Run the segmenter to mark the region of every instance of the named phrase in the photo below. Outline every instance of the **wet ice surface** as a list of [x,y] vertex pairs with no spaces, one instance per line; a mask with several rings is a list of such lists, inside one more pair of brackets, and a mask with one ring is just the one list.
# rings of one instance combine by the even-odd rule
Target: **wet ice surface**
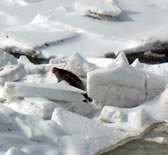
[[[13,155],[25,154],[36,155],[90,155],[103,153],[115,149],[119,146],[133,140],[141,138],[144,132],[154,124],[168,120],[168,89],[167,85],[168,67],[167,63],[154,65],[150,65],[142,63],[137,59],[130,65],[124,53],[134,53],[145,51],[145,55],[151,56],[151,52],[155,51],[152,55],[158,56],[158,51],[154,49],[158,40],[164,41],[162,45],[165,50],[167,39],[167,1],[136,0],[132,2],[121,0],[90,1],[86,0],[64,0],[60,1],[50,0],[40,0],[36,1],[32,0],[1,0],[0,7],[0,49],[0,116],[0,154]],[[79,76],[86,87],[86,91],[81,90],[73,87],[64,81],[57,83],[59,81],[51,71],[53,67],[56,67],[68,70]],[[141,143],[148,144],[150,143],[152,148],[156,145],[167,145],[167,136],[160,134],[153,137],[154,130],[150,133],[141,140],[136,142],[137,146]],[[47,59],[49,62],[45,64],[34,64],[28,60],[29,57]],[[83,102],[83,93],[87,93],[94,101],[89,103]],[[99,57],[111,52],[114,53],[116,58],[111,59]],[[10,53],[23,56],[15,58]],[[137,147],[129,143],[128,148],[132,148]],[[163,55],[166,57],[166,53],[160,53]],[[141,154],[143,149],[139,149]]]
[[130,155],[147,155],[145,154],[152,155],[156,155],[160,154],[161,155],[165,155],[167,154],[168,140],[167,125],[165,124],[160,124],[162,125],[158,125],[153,129],[151,130],[147,133],[141,138],[137,140],[135,140],[124,145],[120,147],[113,151],[103,154],[104,155],[123,155],[128,153]]

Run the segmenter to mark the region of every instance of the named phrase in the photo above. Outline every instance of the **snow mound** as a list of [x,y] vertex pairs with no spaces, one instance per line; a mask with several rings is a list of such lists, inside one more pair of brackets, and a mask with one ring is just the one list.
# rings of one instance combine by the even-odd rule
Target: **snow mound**
[[94,64],[90,63],[80,55],[77,53],[74,54],[70,57],[68,62],[65,68],[66,69],[81,77],[87,78],[86,77],[87,72],[94,70],[97,68]]
[[[60,108],[56,108],[52,116],[52,120],[54,121],[62,127],[66,133],[76,137],[76,136],[81,139],[85,141],[86,143],[85,146],[86,147],[87,146],[87,149],[84,150],[83,154],[94,154],[107,147],[109,147],[109,142],[111,143],[118,142],[121,140],[121,136],[122,138],[133,135],[133,133],[131,133],[127,132],[127,136],[123,131],[120,130],[117,130],[113,128],[110,128],[105,126],[100,122],[86,118],[70,112],[66,111],[65,110]],[[86,144],[90,144],[88,145],[86,145]]]
[[104,1],[98,0],[99,1],[95,0],[91,0],[93,1],[87,0],[79,0],[74,3],[74,5],[75,9],[79,11],[80,11],[86,15],[99,18],[102,16],[106,16],[115,17],[119,16],[121,14],[121,10],[118,6],[107,0]]

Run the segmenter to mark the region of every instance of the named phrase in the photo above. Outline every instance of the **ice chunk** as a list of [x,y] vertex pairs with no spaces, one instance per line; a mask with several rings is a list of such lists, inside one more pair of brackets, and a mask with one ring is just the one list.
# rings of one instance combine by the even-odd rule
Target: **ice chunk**
[[144,109],[142,108],[140,109],[139,109],[133,112],[130,112],[128,116],[128,120],[129,124],[132,129],[138,129],[136,130],[143,128],[144,126],[149,124],[148,120],[147,116],[148,117]]
[[120,15],[121,14],[121,10],[116,4],[112,4],[112,3],[106,0],[103,1],[99,0],[91,0],[93,1],[87,0],[79,0],[74,3],[75,9],[76,9],[82,12],[87,15],[94,16],[92,17],[103,16],[107,16],[116,17]]
[[118,65],[129,66],[129,63],[127,58],[124,52],[120,52],[118,56],[117,57],[114,62],[113,62],[109,65],[106,67],[113,67],[113,65]]
[[23,120],[22,118],[18,117],[16,119],[16,122],[20,127],[23,131],[26,137],[31,140],[33,141],[40,142],[43,140],[44,136],[42,132],[40,132],[42,131],[36,128],[33,128],[28,122],[27,120]]
[[72,55],[69,60],[65,68],[66,69],[81,77],[86,77],[86,73],[88,72],[96,69],[96,66],[94,64],[90,63],[80,55],[77,53],[76,53]]
[[145,138],[145,141],[159,144],[168,144],[168,138],[164,137],[155,137],[153,138]]
[[48,24],[28,24],[30,25],[21,26],[16,29],[12,29],[7,31],[2,34],[1,33],[0,46],[1,48],[6,49],[10,52],[14,52],[26,55],[33,57],[38,57],[47,58],[47,59],[51,57],[51,55],[46,53],[41,52],[42,48],[45,48],[52,44],[55,44],[61,41],[69,39],[74,37],[78,35],[78,34],[79,33],[68,30],[59,30],[55,27]]
[[92,98],[97,101],[102,105],[111,105],[123,107],[130,107],[135,106],[142,103],[145,99],[146,95],[145,88],[145,77],[143,73],[131,67],[126,67],[118,65],[111,68],[103,69],[99,69],[88,73],[87,76],[88,95]]
[[7,151],[5,155],[28,155],[28,154],[14,147],[11,148]]
[[110,128],[106,126],[105,126],[100,122],[83,117],[76,114],[72,113],[60,108],[56,108],[52,116],[52,120],[57,122],[56,123],[58,124],[69,134],[76,137],[76,136],[81,138],[87,142],[89,146],[90,147],[87,147],[88,154],[94,154],[103,149],[109,147],[109,143],[113,144],[120,141],[121,140],[121,136],[122,138],[126,137],[125,138],[129,135],[133,135],[135,133],[129,133],[125,134],[123,131],[114,129],[115,128]]
[[5,111],[1,111],[0,114],[1,118],[0,116],[0,131],[7,131],[12,129],[13,127],[12,119],[10,117],[8,113],[5,113]]
[[5,83],[3,82],[10,81],[15,81],[19,80],[24,77],[26,73],[22,65],[20,64],[16,65],[9,65],[5,66],[3,70],[1,71],[0,72],[0,83],[3,84]]
[[114,107],[110,106],[104,106],[102,111],[101,112],[100,116],[99,117],[100,120],[111,123],[122,122],[123,122],[126,117],[124,113],[118,109]]
[[105,68],[110,65],[115,63],[115,59],[111,58],[98,58],[91,57],[87,58],[87,62],[88,60],[89,62],[94,64],[98,67],[101,68]]
[[20,56],[19,60],[18,61],[19,63],[23,65],[25,69],[28,74],[34,74],[43,73],[44,71],[44,66],[40,65],[36,65],[30,62],[28,58],[25,56]]
[[0,69],[5,66],[8,65],[16,65],[17,63],[17,59],[13,56],[10,54],[8,54],[8,53],[1,50],[0,51]]
[[52,100],[62,101],[73,102],[79,102],[83,100],[81,93],[85,93],[85,92],[81,90],[71,86],[67,85],[66,84],[62,82],[57,84],[32,83],[11,82],[6,82],[5,85],[5,90],[8,96],[6,97],[43,97]]
[[156,96],[161,94],[161,93],[165,88],[168,82],[167,76],[159,75],[147,72],[146,73],[146,85],[147,99],[150,99]]
[[34,115],[39,116],[44,119],[48,119],[51,118],[52,113],[56,107],[60,107],[61,106],[54,102],[53,102],[41,97],[27,97],[29,98],[25,98],[23,101],[19,102],[20,101],[14,102],[9,103],[6,105],[14,110],[24,114]]

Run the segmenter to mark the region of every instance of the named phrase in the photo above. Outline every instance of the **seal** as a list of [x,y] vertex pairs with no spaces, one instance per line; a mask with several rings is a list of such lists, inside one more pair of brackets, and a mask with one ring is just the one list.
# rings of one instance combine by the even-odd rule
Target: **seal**
[[[73,73],[69,71],[55,67],[52,68],[52,74],[53,72],[58,80],[58,82],[60,82],[64,80],[65,81],[70,85],[77,88],[85,91],[85,88],[83,83],[79,77]],[[82,101],[86,102],[90,102],[93,100],[86,94],[88,93],[82,93],[82,94],[85,99],[85,100]]]

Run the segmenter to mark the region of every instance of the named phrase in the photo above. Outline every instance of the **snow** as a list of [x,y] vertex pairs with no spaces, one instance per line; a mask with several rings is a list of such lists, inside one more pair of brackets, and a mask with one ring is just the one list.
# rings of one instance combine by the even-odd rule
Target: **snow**
[[[35,155],[88,155],[99,154],[115,148],[131,140],[139,138],[154,124],[167,121],[168,117],[167,108],[168,110],[168,63],[152,65],[142,63],[137,59],[130,65],[124,53],[140,52],[144,50],[153,49],[156,44],[161,41],[167,42],[167,24],[168,4],[167,0],[135,0],[130,2],[122,0],[64,0],[60,1],[50,0],[1,0],[0,5],[0,77],[0,151],[0,155],[24,155],[28,154]],[[79,76],[86,86],[87,90],[85,91],[70,86],[64,81],[57,84],[57,79],[51,71],[53,67],[57,67],[69,70]],[[28,58],[42,58],[50,62],[46,64],[33,64]],[[157,137],[154,139],[145,139],[148,141],[163,144],[167,144],[167,139],[164,137]],[[89,103],[83,102],[83,93],[87,93],[89,97],[94,100]],[[118,57],[111,59],[102,57],[108,53],[113,53]],[[18,59],[12,55],[21,55]],[[145,54],[151,55],[150,51]],[[156,52],[155,56],[159,57]]]
[[[37,155],[62,154],[66,155],[73,154],[89,155],[108,151],[117,147],[133,139],[139,138],[142,133],[156,123],[168,120],[167,108],[168,104],[167,93],[168,93],[167,80],[167,63],[158,65],[149,65],[141,63],[137,60],[130,66],[125,55],[122,51],[116,59],[102,58],[90,58],[86,59],[77,53],[68,58],[58,58],[52,59],[52,63],[46,64],[32,64],[25,55],[17,59],[9,54],[2,52],[2,69],[0,72],[0,77],[2,80],[1,90],[0,121],[0,137],[2,140],[0,144],[2,147],[0,154],[28,154]],[[86,92],[77,88],[70,86],[64,81],[57,83],[57,79],[51,71],[53,66],[58,66],[62,68],[67,69],[82,77],[84,82],[86,79],[87,90]],[[83,102],[83,93],[87,93],[94,100],[89,103]]]
[[107,1],[107,0],[103,2],[104,1],[98,0],[100,1],[92,0],[94,1],[84,0],[78,0],[78,1],[74,3],[74,5],[75,9],[81,11],[82,13],[83,11],[85,15],[96,17],[99,16],[107,16],[116,17],[120,15],[121,14],[121,10],[115,5],[113,5],[112,1]]

